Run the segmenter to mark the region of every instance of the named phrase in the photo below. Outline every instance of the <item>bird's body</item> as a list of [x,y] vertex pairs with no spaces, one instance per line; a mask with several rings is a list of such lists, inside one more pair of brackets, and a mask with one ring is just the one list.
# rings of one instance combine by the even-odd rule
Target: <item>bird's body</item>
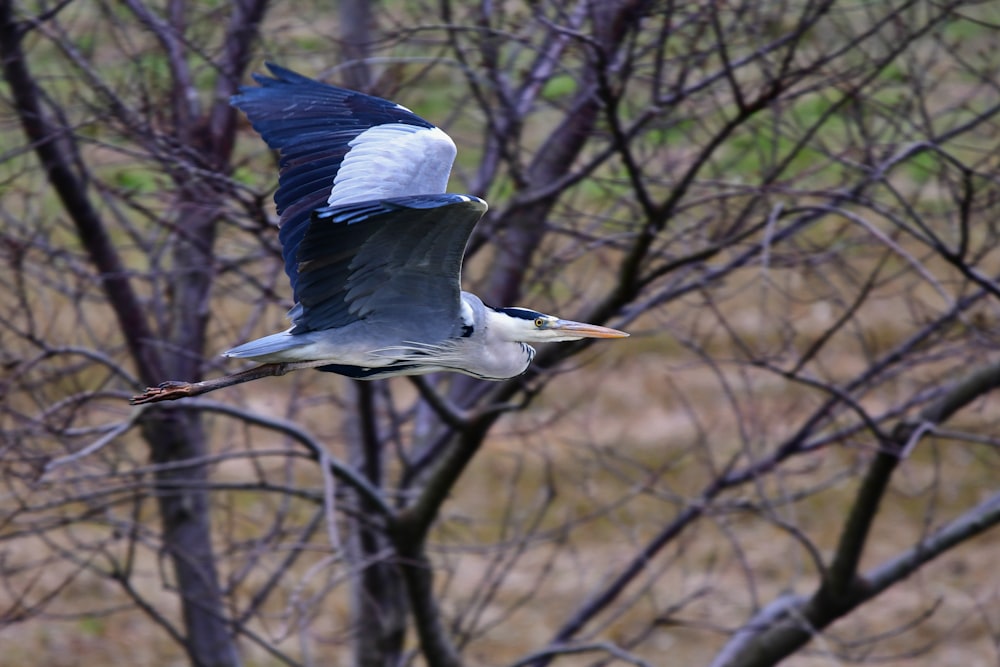
[[[318,370],[327,370],[359,379],[371,379],[445,371],[455,371],[483,379],[496,380],[518,376],[526,370],[536,352],[531,346],[516,340],[518,332],[506,324],[510,315],[488,316],[491,309],[472,293],[460,292],[463,306],[461,331],[437,342],[404,341],[400,336],[376,323],[357,321],[338,329],[296,334],[289,330],[254,340],[225,352],[224,356],[250,359],[263,363],[290,363],[326,360],[329,365],[317,366]],[[381,346],[378,341],[391,337],[387,345]],[[482,335],[473,335],[478,329]]]
[[256,361],[267,366],[201,383],[166,383],[132,400],[141,403],[178,398],[257,378],[308,366],[365,380],[452,370],[492,381],[517,376],[526,370],[535,353],[528,343],[627,336],[613,329],[563,320],[527,309],[490,307],[459,286],[466,242],[488,205],[472,195],[444,193],[457,149],[446,133],[396,103],[331,86],[269,64],[273,77],[254,75],[258,87],[244,87],[232,100],[271,148],[279,152],[279,186],[275,194],[283,255],[295,300],[289,329],[234,347],[223,355]]

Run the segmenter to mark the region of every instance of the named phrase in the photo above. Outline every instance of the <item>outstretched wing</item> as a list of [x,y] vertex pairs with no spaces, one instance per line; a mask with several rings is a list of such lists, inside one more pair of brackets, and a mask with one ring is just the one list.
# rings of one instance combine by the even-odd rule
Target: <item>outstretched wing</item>
[[293,334],[341,327],[359,320],[366,320],[388,340],[431,343],[461,334],[460,274],[466,243],[473,229],[487,208],[486,203],[476,197],[454,194],[427,194],[327,207],[315,211],[307,224],[282,227],[281,234],[285,252],[299,258],[291,275],[298,304],[292,311]]
[[[230,102],[246,114],[254,128],[271,148],[280,151],[278,191],[274,195],[283,228],[299,229],[308,225],[313,209],[359,202],[444,192],[456,152],[455,144],[444,132],[398,104],[379,98],[324,84],[268,62],[273,77],[254,74],[258,87],[242,87]],[[298,258],[293,250],[295,246],[284,245],[286,271],[294,284]]]

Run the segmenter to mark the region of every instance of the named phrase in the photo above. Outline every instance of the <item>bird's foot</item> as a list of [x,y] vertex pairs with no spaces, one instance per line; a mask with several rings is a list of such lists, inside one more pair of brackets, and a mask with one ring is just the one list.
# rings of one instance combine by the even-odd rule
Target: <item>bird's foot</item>
[[128,402],[132,405],[140,405],[157,402],[175,400],[186,397],[191,396],[193,385],[187,382],[171,381],[166,381],[155,387],[147,387],[143,393],[132,397]]

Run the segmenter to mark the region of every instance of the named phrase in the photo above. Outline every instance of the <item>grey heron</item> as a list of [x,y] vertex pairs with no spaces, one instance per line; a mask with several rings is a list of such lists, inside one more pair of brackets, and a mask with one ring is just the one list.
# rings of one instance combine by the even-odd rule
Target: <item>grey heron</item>
[[192,396],[253,379],[311,367],[363,380],[452,370],[489,381],[516,377],[526,370],[536,351],[528,343],[570,341],[585,338],[621,338],[629,334],[613,329],[564,319],[523,308],[493,308],[459,286],[466,242],[488,204],[472,195],[444,193],[457,149],[447,134],[402,106],[383,99],[325,84],[268,62],[272,76],[254,74],[257,86],[243,86],[230,102],[244,112],[268,146],[279,152],[279,185],[274,196],[280,219],[279,240],[294,296],[290,329],[235,346],[223,356],[259,362],[255,368],[202,382],[166,382],[131,399],[134,405]]

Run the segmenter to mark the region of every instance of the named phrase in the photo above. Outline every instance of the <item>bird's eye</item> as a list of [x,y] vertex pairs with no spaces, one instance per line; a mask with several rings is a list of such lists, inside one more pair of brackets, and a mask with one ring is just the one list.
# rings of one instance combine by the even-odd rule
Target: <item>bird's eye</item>
[[537,329],[538,328],[543,328],[546,321],[542,318],[540,317],[535,319],[534,323]]

